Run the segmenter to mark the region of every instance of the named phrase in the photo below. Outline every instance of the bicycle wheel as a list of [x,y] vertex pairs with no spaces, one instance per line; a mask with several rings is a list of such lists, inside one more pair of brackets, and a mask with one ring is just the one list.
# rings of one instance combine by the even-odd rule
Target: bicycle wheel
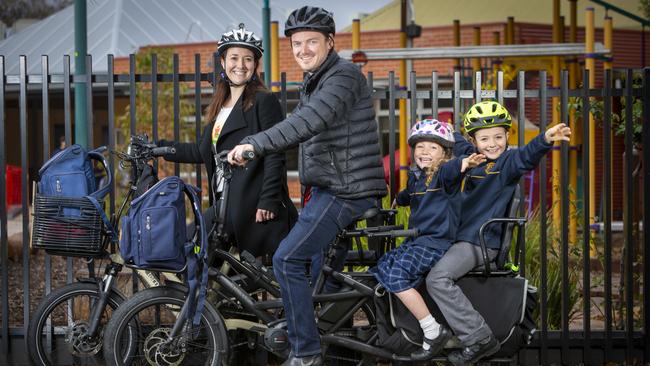
[[90,282],[78,282],[64,286],[53,291],[45,297],[38,306],[29,323],[26,344],[32,362],[37,365],[104,365],[101,349],[104,327],[114,310],[124,301],[122,296],[113,290],[109,295],[106,308],[101,317],[100,324],[96,337],[89,337],[87,334],[90,323],[89,317],[92,309],[99,297],[99,284]]
[[[220,365],[227,360],[228,339],[224,321],[216,310],[207,303],[203,311],[200,324],[196,327],[184,326],[179,335],[170,341],[169,336],[186,297],[184,291],[164,286],[143,290],[122,304],[114,314],[107,327],[104,338],[104,356],[107,365],[158,365],[162,366],[193,365]],[[129,353],[129,332],[135,335],[136,339],[132,354],[125,360],[117,356]]]

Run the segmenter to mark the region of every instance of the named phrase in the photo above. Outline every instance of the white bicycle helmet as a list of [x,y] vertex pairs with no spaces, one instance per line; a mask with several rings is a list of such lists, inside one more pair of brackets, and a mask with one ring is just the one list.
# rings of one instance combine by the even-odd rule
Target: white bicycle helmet
[[256,59],[258,59],[262,56],[263,50],[262,44],[263,44],[262,40],[255,35],[252,31],[248,31],[243,23],[239,23],[239,29],[233,29],[230,31],[223,34],[218,44],[217,53],[222,54],[230,47],[235,46],[242,47],[252,50]]
[[424,141],[433,141],[446,148],[451,148],[454,144],[453,127],[449,124],[445,122],[441,122],[435,119],[425,119],[418,122],[412,126],[409,138],[408,139],[408,143],[413,149],[417,142]]

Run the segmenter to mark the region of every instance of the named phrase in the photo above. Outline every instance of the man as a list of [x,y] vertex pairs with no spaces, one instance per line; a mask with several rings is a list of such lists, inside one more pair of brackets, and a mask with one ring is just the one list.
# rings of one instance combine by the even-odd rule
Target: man
[[292,12],[285,23],[285,35],[290,37],[292,52],[297,63],[306,74],[298,105],[291,115],[271,128],[246,138],[228,154],[230,162],[240,165],[246,164],[241,155],[247,150],[260,155],[281,151],[300,144],[299,169],[301,184],[312,187],[311,198],[303,209],[296,224],[281,244],[273,258],[274,271],[280,284],[287,322],[291,351],[289,358],[283,365],[322,365],[320,337],[316,326],[311,291],[305,270],[311,259],[323,251],[339,231],[353,222],[375,203],[377,198],[387,194],[378,142],[377,124],[372,103],[371,92],[363,75],[355,65],[340,58],[334,50],[335,24],[331,13],[319,7],[304,6]]

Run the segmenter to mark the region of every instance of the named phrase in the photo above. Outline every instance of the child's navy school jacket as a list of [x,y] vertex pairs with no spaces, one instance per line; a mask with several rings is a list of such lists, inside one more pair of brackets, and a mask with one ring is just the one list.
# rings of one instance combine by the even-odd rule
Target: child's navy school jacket
[[409,228],[419,228],[419,234],[416,244],[443,250],[447,250],[455,240],[460,219],[461,200],[459,196],[462,178],[461,169],[462,159],[454,158],[441,165],[438,171],[426,185],[427,178],[425,173],[417,167],[409,172],[407,187],[397,195],[397,203],[401,206],[410,205],[411,211],[409,219]]
[[[497,159],[488,161],[466,172],[461,193],[462,200],[461,221],[456,241],[465,241],[479,246],[479,229],[488,219],[504,217],[516,186],[523,174],[535,168],[543,156],[548,152],[553,145],[546,143],[543,132],[522,148],[505,150]],[[493,249],[498,249],[501,243],[502,225],[494,224],[487,227],[485,232],[486,246]],[[456,131],[454,150],[455,155],[463,154],[467,155],[476,152],[475,146],[467,142],[461,134]]]

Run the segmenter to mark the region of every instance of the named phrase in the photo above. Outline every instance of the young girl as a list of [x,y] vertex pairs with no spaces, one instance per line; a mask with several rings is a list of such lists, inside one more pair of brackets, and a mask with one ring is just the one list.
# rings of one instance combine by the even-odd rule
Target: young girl
[[406,189],[400,192],[396,199],[397,205],[411,205],[411,214],[409,220],[409,228],[419,228],[419,236],[414,239],[409,238],[399,247],[385,254],[378,262],[377,266],[370,270],[387,291],[394,293],[419,321],[424,333],[424,341],[421,349],[411,354],[413,361],[429,360],[438,353],[451,336],[451,332],[440,325],[431,315],[422,297],[416,289],[425,276],[455,240],[457,228],[460,221],[460,200],[459,196],[462,173],[468,168],[476,166],[484,161],[485,157],[480,154],[473,154],[462,159],[452,159],[452,149],[454,142],[452,127],[445,123],[433,119],[418,121],[412,128],[408,142],[412,149],[415,166],[410,171]]

